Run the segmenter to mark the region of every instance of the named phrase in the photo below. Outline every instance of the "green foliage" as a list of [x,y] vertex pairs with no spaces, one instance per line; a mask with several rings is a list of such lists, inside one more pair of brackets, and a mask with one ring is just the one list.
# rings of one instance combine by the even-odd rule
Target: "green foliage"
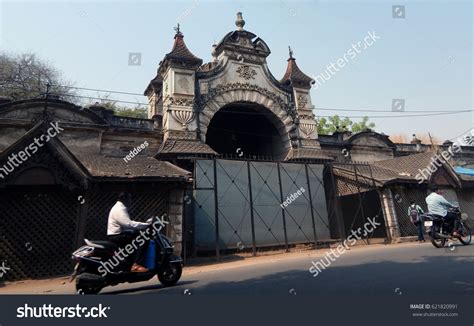
[[359,132],[367,129],[371,129],[375,128],[375,124],[371,122],[371,123],[368,122],[369,118],[365,116],[360,122],[354,122],[347,117],[342,119],[337,114],[328,118],[320,118],[318,121],[318,127],[317,125],[318,134],[329,135],[337,131],[341,132],[346,131]]
[[115,115],[119,116],[146,119],[148,118],[147,108],[142,106],[138,104],[137,106],[131,108],[126,106],[118,105],[116,101],[108,100],[106,95],[99,104],[100,105],[106,108],[114,111]]

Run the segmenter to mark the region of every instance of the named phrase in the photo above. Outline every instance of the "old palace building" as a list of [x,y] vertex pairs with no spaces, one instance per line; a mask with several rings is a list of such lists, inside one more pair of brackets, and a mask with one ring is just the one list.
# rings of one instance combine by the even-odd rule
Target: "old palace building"
[[[266,247],[291,247],[303,244],[318,246],[343,238],[352,228],[363,224],[366,218],[376,216],[383,226],[369,236],[390,241],[416,234],[405,215],[409,200],[414,198],[423,205],[428,185],[435,182],[445,188],[449,198],[460,202],[461,208],[474,216],[474,177],[456,172],[455,167],[474,168],[474,146],[465,146],[420,184],[416,178],[418,171],[429,165],[435,153],[448,149],[450,142],[436,147],[423,144],[415,138],[410,144],[395,144],[385,135],[368,129],[360,133],[338,132],[331,135],[318,135],[314,107],[310,92],[313,81],[297,64],[295,56],[290,48],[285,75],[280,78],[273,76],[266,61],[271,52],[265,41],[246,29],[242,14],[238,12],[234,30],[226,34],[212,49],[213,61],[205,63],[187,47],[181,29],[177,26],[171,51],[165,55],[144,93],[149,99],[148,119],[120,117],[98,104],[86,108],[51,97],[14,101],[0,97],[0,260],[7,259],[11,270],[6,279],[33,278],[65,274],[71,271],[70,253],[86,239],[104,239],[108,213],[120,191],[129,191],[133,194],[132,219],[145,220],[152,216],[165,214],[170,223],[165,231],[175,240],[178,251],[187,256],[214,251],[218,255],[226,251],[241,250],[257,251]],[[64,129],[12,169],[12,158],[46,133],[52,121]],[[305,190],[287,206],[281,205],[286,198],[301,188]]]

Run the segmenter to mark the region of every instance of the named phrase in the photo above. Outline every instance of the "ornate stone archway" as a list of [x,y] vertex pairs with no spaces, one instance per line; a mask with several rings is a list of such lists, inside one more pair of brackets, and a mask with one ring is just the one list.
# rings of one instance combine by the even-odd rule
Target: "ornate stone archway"
[[285,148],[291,148],[291,140],[297,140],[297,133],[294,127],[294,121],[296,117],[296,112],[280,97],[267,89],[247,83],[241,83],[237,82],[223,85],[209,90],[209,92],[202,97],[201,108],[199,111],[199,121],[198,125],[200,134],[200,140],[206,143],[206,135],[209,124],[214,115],[222,108],[230,104],[243,102],[255,104],[269,111],[265,114],[271,121],[275,126],[280,134],[282,143],[286,143]]

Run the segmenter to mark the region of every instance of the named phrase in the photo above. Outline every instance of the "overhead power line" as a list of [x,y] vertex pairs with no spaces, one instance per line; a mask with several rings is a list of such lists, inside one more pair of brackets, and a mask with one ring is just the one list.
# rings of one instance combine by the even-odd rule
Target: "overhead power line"
[[[314,111],[351,112],[363,112],[384,113],[390,115],[354,115],[356,116],[341,115],[342,118],[363,118],[367,117],[370,119],[374,119],[385,118],[383,119],[398,118],[425,117],[450,115],[474,112],[472,109],[456,110],[427,110],[405,111],[398,112],[368,109],[336,109],[315,107]],[[136,101],[128,101],[115,99],[81,95],[55,93],[64,97],[71,97],[95,100],[131,104],[147,106],[149,104],[147,103]],[[76,89],[82,90],[104,92],[109,93],[129,95],[140,96],[145,96],[137,93],[119,91],[77,87],[73,86],[59,85],[50,85],[52,86]],[[222,113],[235,113],[253,115],[260,115],[266,113],[238,111],[218,111]],[[329,118],[335,115],[322,115],[316,114],[317,117],[322,118]],[[214,103],[221,105],[227,105],[229,103],[213,100]],[[272,107],[280,108],[278,104],[273,104]]]

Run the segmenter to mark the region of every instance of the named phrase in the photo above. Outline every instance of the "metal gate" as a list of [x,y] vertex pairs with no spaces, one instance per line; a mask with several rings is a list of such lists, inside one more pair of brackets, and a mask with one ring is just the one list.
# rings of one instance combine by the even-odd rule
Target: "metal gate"
[[371,219],[380,224],[378,227],[364,237],[359,237],[369,244],[371,238],[387,238],[387,229],[379,193],[373,174],[372,168],[369,164],[357,163],[336,163],[327,166],[331,169],[332,178],[330,182],[326,182],[326,188],[331,189],[329,193],[334,193],[334,199],[330,208],[330,214],[335,215],[335,219],[340,223],[340,237],[348,237],[354,231],[362,230],[365,224]]
[[254,255],[257,247],[282,246],[288,248],[292,245],[302,243],[316,243],[327,241],[331,238],[326,203],[326,199],[323,181],[323,164],[314,164],[292,163],[215,159],[197,159],[195,164],[194,217],[194,245],[196,251],[215,249],[218,256],[220,250],[252,248]]

